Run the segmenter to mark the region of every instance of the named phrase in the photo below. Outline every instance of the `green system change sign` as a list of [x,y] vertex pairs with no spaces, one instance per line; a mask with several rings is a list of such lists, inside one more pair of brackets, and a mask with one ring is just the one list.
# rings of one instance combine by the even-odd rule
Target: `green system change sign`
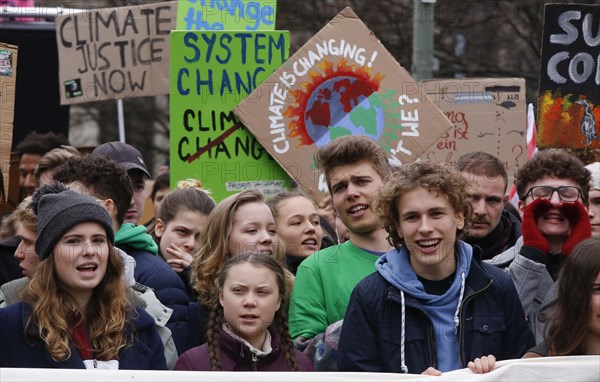
[[288,58],[289,50],[289,31],[248,32],[244,31],[172,31],[171,36],[170,100],[171,152],[171,182],[191,177],[201,180],[204,186],[212,191],[216,200],[220,200],[229,195],[251,188],[258,188],[268,196],[289,188],[289,178],[285,172],[269,155],[254,136],[248,132],[233,113],[233,108],[251,93]]

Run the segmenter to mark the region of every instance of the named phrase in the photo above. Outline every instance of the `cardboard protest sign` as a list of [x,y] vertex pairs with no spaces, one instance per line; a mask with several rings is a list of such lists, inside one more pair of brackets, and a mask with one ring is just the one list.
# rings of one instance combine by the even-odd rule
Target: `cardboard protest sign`
[[539,147],[600,148],[600,134],[597,129],[600,124],[600,52],[600,35],[598,26],[600,22],[600,5],[556,4],[546,4],[542,45],[538,108],[538,122],[537,143]]
[[0,205],[8,195],[10,159],[13,136],[14,110],[16,88],[17,66],[18,47],[16,46],[0,42],[0,169],[2,174],[3,188],[0,193],[4,194],[4,199],[0,198]]
[[246,130],[233,113],[233,108],[246,97],[266,78],[287,59],[289,52],[289,31],[248,32],[242,31],[172,31],[171,36],[171,86],[170,99],[171,185],[178,180],[191,177],[201,180],[204,186],[212,191],[216,200],[220,200],[229,195],[251,188],[258,188],[268,197],[289,188],[289,177],[270,156],[253,135]]
[[56,37],[58,46],[61,104],[69,104],[165,94],[169,93],[169,33],[175,26],[177,1],[171,2],[129,6],[114,8],[103,8],[77,14],[56,17]]
[[323,175],[314,171],[314,152],[339,136],[352,134],[370,136],[377,140],[390,156],[390,162],[396,165],[413,162],[445,132],[452,126],[439,110],[427,97],[416,83],[350,8],[346,8],[312,38],[254,92],[235,109],[236,114],[271,154],[306,191],[310,189],[321,191],[321,198],[327,190]]
[[277,0],[179,0],[177,16],[177,30],[245,30],[249,31],[266,30],[275,30]]
[[525,80],[520,78],[472,78],[470,79],[453,79],[434,81],[422,81],[421,87],[444,114],[453,125],[426,153],[421,156],[421,160],[443,162],[453,164],[461,155],[474,151],[482,151],[495,155],[503,161],[510,177],[508,184],[512,184],[516,170],[527,160],[526,139],[526,113]]

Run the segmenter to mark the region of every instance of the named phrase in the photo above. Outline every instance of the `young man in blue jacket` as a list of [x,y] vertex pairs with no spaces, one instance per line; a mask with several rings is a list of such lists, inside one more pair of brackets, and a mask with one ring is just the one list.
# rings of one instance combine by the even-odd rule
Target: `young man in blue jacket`
[[457,171],[438,164],[418,163],[404,167],[387,180],[381,188],[375,203],[375,209],[387,232],[394,248],[376,262],[377,272],[362,280],[353,291],[345,317],[340,339],[338,364],[340,371],[423,373],[438,375],[443,372],[470,366],[477,373],[491,370],[468,364],[470,360],[491,355],[499,359],[520,358],[534,342],[515,288],[509,277],[497,268],[481,262],[480,255],[468,244],[458,239],[471,223],[471,208],[467,195],[468,182]]

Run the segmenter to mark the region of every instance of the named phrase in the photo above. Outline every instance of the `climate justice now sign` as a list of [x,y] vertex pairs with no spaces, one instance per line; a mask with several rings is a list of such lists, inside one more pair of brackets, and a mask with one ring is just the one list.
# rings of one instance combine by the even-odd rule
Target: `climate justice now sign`
[[56,37],[58,46],[61,104],[69,104],[165,94],[169,93],[169,32],[176,27],[177,1],[171,2],[113,8],[101,8],[92,11],[56,17]]

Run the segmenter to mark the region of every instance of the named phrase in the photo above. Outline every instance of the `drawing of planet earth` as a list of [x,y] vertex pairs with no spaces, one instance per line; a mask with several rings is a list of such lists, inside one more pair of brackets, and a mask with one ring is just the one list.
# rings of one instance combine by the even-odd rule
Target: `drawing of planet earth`
[[381,137],[384,129],[384,114],[383,105],[377,95],[367,84],[360,80],[349,76],[333,77],[319,85],[311,95],[307,103],[305,114],[305,124],[307,132],[318,147],[322,147],[339,136],[348,135],[365,135],[377,140]]

